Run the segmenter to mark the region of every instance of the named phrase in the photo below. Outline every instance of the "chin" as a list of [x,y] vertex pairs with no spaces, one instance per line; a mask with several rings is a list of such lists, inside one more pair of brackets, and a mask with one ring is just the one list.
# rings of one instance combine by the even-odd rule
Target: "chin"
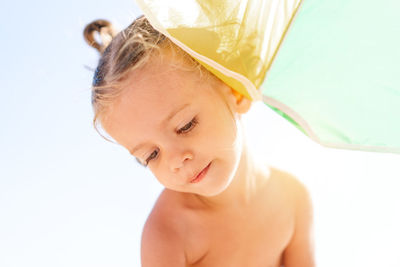
[[[214,167],[219,167],[226,170],[217,174],[213,177],[208,177],[215,180],[214,181],[203,187],[202,193],[197,193],[206,197],[211,197],[216,196],[222,193],[229,187],[236,176],[239,167],[242,150],[238,149],[236,152],[236,156],[232,156],[223,163]],[[222,180],[221,177],[225,177]]]
[[[218,175],[218,177],[209,177],[211,178],[215,178],[215,182],[206,186],[202,188],[201,192],[196,192],[196,193],[205,197],[211,197],[216,196],[224,192],[231,184],[235,176],[237,168],[237,164],[235,164],[233,169],[225,174]],[[217,179],[221,177],[226,177],[223,179]]]

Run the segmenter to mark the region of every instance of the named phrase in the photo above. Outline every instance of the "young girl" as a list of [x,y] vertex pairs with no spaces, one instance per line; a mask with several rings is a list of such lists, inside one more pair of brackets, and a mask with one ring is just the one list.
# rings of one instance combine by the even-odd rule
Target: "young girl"
[[[95,114],[94,121],[96,127],[100,125],[114,140],[126,148],[142,164],[148,167],[165,188],[159,197],[144,227],[142,237],[142,266],[159,266],[178,267],[183,266],[232,267],[236,266],[307,267],[314,266],[312,234],[312,211],[309,197],[304,187],[290,174],[258,164],[253,158],[246,145],[240,116],[250,108],[251,101],[236,92],[208,71],[151,26],[145,17],[140,17],[115,37],[113,28],[107,21],[99,20],[88,25],[84,32],[87,42],[102,53],[93,81],[92,102]],[[97,43],[94,34],[102,36],[102,43]],[[108,44],[105,40],[108,35],[112,41]]]

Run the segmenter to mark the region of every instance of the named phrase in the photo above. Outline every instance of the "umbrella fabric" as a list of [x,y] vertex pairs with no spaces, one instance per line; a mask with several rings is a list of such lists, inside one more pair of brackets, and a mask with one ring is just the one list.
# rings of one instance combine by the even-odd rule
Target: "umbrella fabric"
[[262,99],[265,103],[318,143],[331,147],[400,153],[400,23],[397,18],[400,2],[393,0],[369,1],[353,0],[184,0],[179,1],[147,0],[136,0],[154,27],[165,34],[175,43],[190,54],[222,80],[247,97],[254,100]]

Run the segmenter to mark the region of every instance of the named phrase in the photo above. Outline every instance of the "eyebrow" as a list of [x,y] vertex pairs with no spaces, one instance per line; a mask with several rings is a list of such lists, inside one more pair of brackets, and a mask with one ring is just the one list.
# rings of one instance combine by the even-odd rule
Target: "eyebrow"
[[[167,116],[165,118],[162,122],[161,124],[165,124],[166,122],[170,120],[178,113],[185,108],[191,104],[187,103],[185,104],[184,104],[175,109]],[[133,148],[129,150],[130,154],[132,154],[132,155],[145,144],[142,143],[140,144],[139,144]]]

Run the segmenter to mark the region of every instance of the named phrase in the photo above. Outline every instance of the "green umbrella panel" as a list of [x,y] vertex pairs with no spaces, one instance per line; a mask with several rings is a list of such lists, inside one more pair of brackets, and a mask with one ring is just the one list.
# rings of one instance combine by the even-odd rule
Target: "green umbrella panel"
[[154,27],[166,35],[179,46],[190,54],[222,80],[247,97],[256,100],[260,99],[314,140],[326,146],[341,148],[400,153],[400,23],[397,18],[400,2],[392,0],[371,1],[351,0],[216,0],[186,0],[182,1],[136,0]]

